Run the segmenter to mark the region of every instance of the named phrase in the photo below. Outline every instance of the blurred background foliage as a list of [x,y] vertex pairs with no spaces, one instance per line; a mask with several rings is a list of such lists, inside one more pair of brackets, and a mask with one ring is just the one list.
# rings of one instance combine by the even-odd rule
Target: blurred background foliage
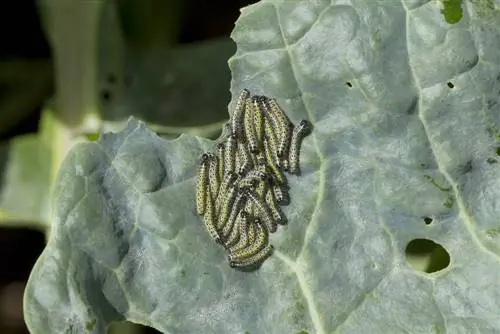
[[[50,200],[51,188],[60,164],[71,147],[78,142],[96,140],[101,132],[120,130],[131,115],[148,123],[152,130],[167,138],[175,137],[183,133],[215,138],[220,134],[222,124],[228,119],[227,106],[230,100],[230,74],[227,61],[237,49],[229,37],[241,8],[256,1],[231,0],[76,0],[40,0],[36,1],[12,1],[0,13],[0,25],[3,43],[0,49],[0,245],[4,261],[0,277],[0,333],[28,333],[22,318],[22,298],[24,287],[32,266],[43,249],[50,230]],[[127,323],[117,323],[110,328],[109,333],[155,333],[152,329]]]

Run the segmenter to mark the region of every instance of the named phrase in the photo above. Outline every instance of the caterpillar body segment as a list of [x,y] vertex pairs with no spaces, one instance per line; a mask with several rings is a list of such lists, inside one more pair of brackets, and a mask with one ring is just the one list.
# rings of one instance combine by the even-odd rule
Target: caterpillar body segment
[[196,183],[196,209],[198,215],[203,215],[205,212],[206,203],[206,199],[208,194],[208,189],[209,185],[208,178],[209,155],[205,153],[202,156],[198,171]]
[[234,137],[242,139],[244,136],[244,132],[243,127],[247,101],[250,96],[249,90],[243,89],[240,93],[237,99],[235,108],[233,114],[231,118],[231,133]]

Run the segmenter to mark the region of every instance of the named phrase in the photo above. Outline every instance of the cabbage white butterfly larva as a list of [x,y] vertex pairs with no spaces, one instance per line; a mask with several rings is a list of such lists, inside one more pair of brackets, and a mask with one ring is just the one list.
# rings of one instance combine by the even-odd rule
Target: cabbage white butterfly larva
[[288,151],[291,138],[292,130],[293,125],[286,115],[277,102],[275,98],[269,98],[268,101],[271,110],[276,117],[278,129],[279,136],[278,143],[277,156],[281,159],[286,159]]
[[250,154],[247,150],[247,148],[244,144],[240,143],[238,143],[238,152],[239,162],[237,165],[238,169],[238,173],[241,175],[245,175],[252,167],[252,160]]
[[269,176],[268,174],[259,170],[254,169],[247,173],[247,175],[240,180],[238,182],[238,187],[242,189],[247,188],[251,188],[255,187],[258,183],[259,182],[267,180]]
[[[228,237],[226,242],[226,246],[230,253],[235,252],[247,247],[248,243],[248,233],[250,224],[249,223],[249,215],[243,210],[241,210],[238,215],[236,222],[235,227]],[[237,238],[233,236],[234,232],[233,231],[237,229]]]
[[[265,127],[265,133],[274,133],[275,135],[279,135],[280,131],[279,121],[278,121],[277,117],[274,112],[270,109],[268,98],[264,96],[262,96],[259,100],[259,105],[261,110],[262,110],[265,117],[265,126],[267,122],[268,127]],[[277,150],[277,145],[276,148]]]
[[267,188],[265,196],[265,201],[269,207],[271,212],[273,216],[274,221],[282,225],[283,225],[287,224],[285,215],[282,212],[274,196],[273,192],[271,188]]
[[206,211],[203,217],[204,225],[206,230],[213,240],[218,243],[222,245],[222,241],[216,228],[215,220],[216,218],[214,205],[213,198],[209,187],[207,190],[207,197],[206,195],[207,200]]
[[230,186],[228,190],[221,199],[222,201],[220,205],[220,209],[218,221],[217,229],[220,230],[225,226],[226,222],[229,217],[233,204],[238,194],[238,192],[237,187],[233,185],[234,186]]
[[[235,221],[234,225],[229,234],[224,240],[224,246],[226,250],[230,251],[230,249],[239,243],[242,237],[242,230],[247,227],[243,225],[246,223],[243,218],[243,215],[245,215],[244,211],[240,210]],[[243,232],[246,233],[246,231]]]
[[225,197],[230,186],[234,185],[238,177],[236,173],[232,172],[228,172],[223,178],[220,186],[218,195],[215,203],[216,209],[216,214],[219,215],[220,213],[220,207]]
[[223,180],[224,174],[224,170],[225,166],[224,162],[225,156],[224,149],[225,151],[225,146],[224,142],[219,142],[216,147],[217,149],[217,157],[219,162],[218,167],[218,174],[219,180]]
[[231,132],[234,137],[239,138],[243,138],[243,126],[244,116],[246,109],[246,103],[250,95],[249,90],[243,89],[240,93],[237,100],[235,108],[233,114],[231,118]]
[[266,157],[266,161],[272,172],[273,177],[278,183],[282,185],[286,183],[286,178],[285,176],[278,167],[276,163],[277,159],[275,158],[277,157],[273,152],[272,145],[269,143],[273,140],[270,140],[271,137],[266,134],[264,138],[264,149]]
[[217,197],[220,185],[219,170],[219,165],[220,163],[217,156],[211,153],[208,154],[209,158],[209,166],[208,170],[209,182],[210,187],[212,196],[214,196],[214,201],[216,197]]
[[262,219],[267,229],[270,233],[274,233],[277,229],[277,225],[273,218],[271,213],[270,213],[266,203],[261,199],[255,191],[250,188],[246,188],[244,191],[245,195],[252,201],[257,209],[262,215]]
[[230,263],[235,262],[241,261],[249,258],[256,254],[261,249],[265,246],[268,240],[268,234],[266,228],[262,224],[258,218],[254,222],[257,228],[257,235],[255,241],[247,247],[246,247],[234,252],[230,252],[228,259]]
[[240,261],[230,261],[229,264],[232,268],[237,268],[248,267],[256,265],[261,263],[269,257],[272,253],[274,249],[274,247],[273,246],[268,244],[258,252],[254,255],[244,260]]
[[226,144],[224,150],[224,161],[223,159],[224,167],[224,173],[226,174],[235,170],[235,160],[237,148],[237,141],[235,136],[231,134],[230,134],[226,140]]
[[198,215],[202,215],[205,213],[207,193],[208,183],[208,173],[209,155],[205,153],[202,156],[200,165],[198,171],[196,183],[196,209]]
[[230,213],[227,221],[222,227],[222,235],[224,239],[226,239],[234,228],[235,222],[241,209],[241,208],[245,203],[246,198],[243,193],[244,192],[239,191],[230,209]]
[[248,143],[248,148],[251,153],[257,153],[258,151],[257,135],[256,134],[254,124],[254,112],[253,99],[249,97],[245,103],[246,108],[244,120],[244,127],[246,139]]
[[311,129],[309,122],[306,120],[302,120],[294,127],[293,132],[291,139],[290,145],[289,162],[290,166],[289,171],[290,173],[299,175],[300,173],[299,158],[302,139],[310,133]]
[[287,205],[289,201],[288,191],[283,187],[280,186],[280,185],[273,183],[272,186],[272,190],[275,197],[277,201],[280,205]]
[[[260,107],[260,101],[265,98],[260,96],[259,96],[255,96],[252,98],[253,110],[253,119],[257,145],[257,149],[259,152],[261,148],[263,143],[264,130],[264,126],[265,118],[263,112]],[[257,152],[252,152],[255,153]]]

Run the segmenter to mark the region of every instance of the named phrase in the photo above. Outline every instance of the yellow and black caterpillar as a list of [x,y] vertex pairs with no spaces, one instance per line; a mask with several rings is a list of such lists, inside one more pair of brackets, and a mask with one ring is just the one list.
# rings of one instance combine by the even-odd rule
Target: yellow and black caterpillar
[[269,244],[269,234],[277,231],[277,226],[287,224],[287,219],[279,206],[289,204],[287,179],[284,172],[300,175],[299,158],[302,139],[312,131],[311,124],[305,119],[294,125],[274,98],[263,96],[251,96],[250,91],[244,88],[238,97],[234,111],[222,137],[216,146],[216,153],[207,152],[202,156],[196,181],[196,203],[197,213],[202,216],[207,231],[214,241],[223,246],[228,252],[229,265],[234,268],[249,267],[262,263],[273,252],[273,246]]

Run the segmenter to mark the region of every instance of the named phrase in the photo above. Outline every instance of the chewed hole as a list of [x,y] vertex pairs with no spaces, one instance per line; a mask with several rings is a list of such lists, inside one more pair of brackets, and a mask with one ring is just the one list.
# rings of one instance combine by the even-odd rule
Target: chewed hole
[[414,239],[408,243],[405,252],[406,262],[415,270],[426,273],[433,273],[444,269],[450,265],[450,256],[446,249],[442,246],[429,239]]
[[496,153],[499,157],[500,155],[500,147],[496,148]]
[[433,219],[429,217],[424,217],[424,222],[426,225],[430,225],[433,221]]
[[352,83],[350,82],[346,82],[346,84],[348,87],[352,87]]
[[451,82],[447,82],[447,86],[450,88],[454,88],[454,84]]

